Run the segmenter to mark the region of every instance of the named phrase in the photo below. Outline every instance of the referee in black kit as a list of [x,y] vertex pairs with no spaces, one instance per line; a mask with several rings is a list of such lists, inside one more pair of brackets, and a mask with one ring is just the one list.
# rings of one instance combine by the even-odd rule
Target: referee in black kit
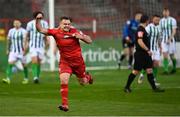
[[136,50],[134,54],[135,61],[134,62],[134,68],[130,74],[128,78],[127,84],[126,85],[124,89],[125,92],[130,93],[131,91],[130,86],[133,81],[138,73],[143,69],[146,70],[148,80],[154,92],[164,92],[164,89],[161,89],[155,85],[154,78],[152,71],[153,64],[151,56],[152,54],[150,50],[150,41],[148,37],[148,35],[145,29],[145,28],[148,24],[149,20],[148,16],[144,15],[143,14],[140,20],[140,24],[137,30],[136,35],[135,42]]

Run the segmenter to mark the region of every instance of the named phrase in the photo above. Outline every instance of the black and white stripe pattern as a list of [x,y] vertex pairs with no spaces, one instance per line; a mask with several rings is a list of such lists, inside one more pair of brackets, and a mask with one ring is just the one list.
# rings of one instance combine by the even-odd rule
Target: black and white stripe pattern
[[22,53],[24,48],[23,46],[24,40],[26,36],[26,30],[23,28],[15,29],[17,28],[13,28],[9,30],[8,34],[8,38],[11,42],[10,48],[10,52],[18,53]]
[[[162,35],[162,40],[164,43],[168,43],[167,42],[169,38],[172,34],[173,28],[177,28],[177,24],[176,20],[172,17],[169,17],[165,18],[165,17],[161,19],[160,22],[160,28]],[[173,41],[176,41],[174,39],[173,37]]]
[[[30,36],[29,39],[30,37],[29,46],[31,48],[44,48],[45,45],[44,40],[45,35],[41,33],[38,32],[35,26],[35,20],[31,20],[33,21],[30,21],[27,25],[26,29],[28,32]],[[48,23],[46,21],[42,20],[40,21],[42,22],[40,22],[43,28],[48,28]]]
[[158,51],[159,49],[160,35],[160,29],[158,25],[156,26],[152,23],[150,24],[146,27],[146,31],[147,31],[150,41],[150,47],[151,51]]

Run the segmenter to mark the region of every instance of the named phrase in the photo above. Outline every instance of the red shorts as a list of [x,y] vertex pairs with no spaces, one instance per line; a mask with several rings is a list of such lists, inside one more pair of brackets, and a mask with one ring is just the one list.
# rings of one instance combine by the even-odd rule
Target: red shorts
[[85,65],[84,61],[82,57],[78,58],[68,59],[61,59],[59,65],[59,71],[60,75],[62,73],[67,73],[74,74],[79,78],[84,78],[86,74],[85,69]]

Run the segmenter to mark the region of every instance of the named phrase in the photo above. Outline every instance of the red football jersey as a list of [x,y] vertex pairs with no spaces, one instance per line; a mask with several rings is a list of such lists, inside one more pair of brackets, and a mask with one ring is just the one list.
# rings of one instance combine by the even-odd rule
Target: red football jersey
[[80,57],[82,56],[81,49],[79,41],[80,40],[72,36],[75,33],[80,33],[77,29],[73,28],[71,28],[69,32],[66,32],[62,30],[57,28],[57,29],[55,28],[53,29],[48,29],[48,35],[52,35],[54,38],[58,47],[60,52],[60,56],[63,58],[69,58]]

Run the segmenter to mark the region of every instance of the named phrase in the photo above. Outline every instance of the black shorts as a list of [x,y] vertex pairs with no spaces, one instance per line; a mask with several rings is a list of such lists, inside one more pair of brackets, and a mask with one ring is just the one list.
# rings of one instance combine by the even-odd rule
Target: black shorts
[[144,69],[144,70],[148,68],[152,68],[153,66],[153,62],[151,56],[147,55],[149,54],[145,52],[135,52],[134,55],[134,70],[142,71],[140,70]]
[[127,42],[124,38],[122,41],[122,44],[123,48],[129,48],[134,47],[135,44],[132,42],[131,43]]

